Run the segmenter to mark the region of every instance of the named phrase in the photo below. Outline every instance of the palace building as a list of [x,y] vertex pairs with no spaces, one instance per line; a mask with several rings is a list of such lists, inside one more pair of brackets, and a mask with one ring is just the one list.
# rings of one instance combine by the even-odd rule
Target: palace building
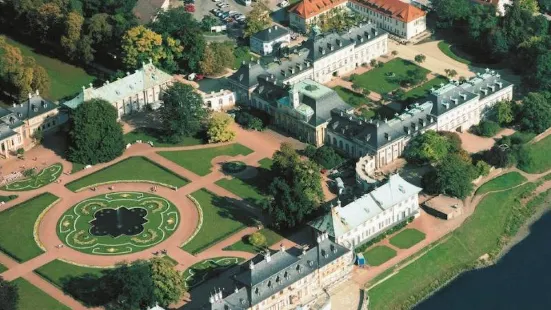
[[159,108],[161,102],[160,97],[162,91],[172,85],[173,81],[173,77],[169,74],[155,67],[151,62],[145,64],[133,74],[128,73],[124,78],[118,79],[112,82],[107,82],[99,88],[95,88],[91,85],[87,88],[83,85],[82,92],[76,97],[62,104],[69,109],[75,109],[84,102],[93,99],[102,99],[110,103],[117,109],[119,118],[125,115],[138,111],[143,111],[148,105],[153,109]]
[[23,101],[18,104],[14,103],[12,107],[8,108],[0,108],[0,153],[6,158],[16,153],[19,148],[28,149],[35,145],[33,137],[37,131],[47,132],[57,128],[62,122],[66,121],[59,112],[57,105],[41,97],[38,91],[34,94],[30,93],[27,100]]
[[346,205],[341,205],[340,201],[325,215],[308,224],[317,231],[325,232],[339,244],[349,248],[357,246],[370,240],[386,230],[413,217],[420,216],[418,196],[422,189],[406,181],[398,173],[390,176],[386,183]]
[[322,34],[317,28],[312,31],[308,40],[297,46],[282,50],[283,57],[277,58],[273,64],[262,65],[257,61],[252,61],[248,64],[244,64],[232,75],[227,79],[232,89],[236,94],[238,102],[249,103],[253,92],[259,84],[259,79],[272,76],[278,83],[292,85],[306,79],[310,79],[319,83],[326,83],[334,76],[344,75],[365,63],[387,53],[387,44],[388,36],[386,32],[379,29],[372,24],[366,24],[351,28],[348,32]]
[[282,246],[279,251],[272,253],[268,251],[262,256],[257,257],[240,266],[241,270],[232,276],[233,282],[231,287],[217,287],[209,300],[209,305],[203,309],[219,310],[236,309],[259,310],[277,310],[308,309],[321,298],[326,298],[327,294],[340,284],[349,279],[354,260],[353,251],[331,240],[328,233],[322,232],[318,234],[316,245],[312,247],[295,248],[287,250]]

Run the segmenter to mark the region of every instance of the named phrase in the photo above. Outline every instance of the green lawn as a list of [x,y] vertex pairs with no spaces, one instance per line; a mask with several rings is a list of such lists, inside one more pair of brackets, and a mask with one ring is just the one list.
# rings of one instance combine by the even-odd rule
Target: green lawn
[[[233,251],[240,251],[249,252],[257,255],[260,251],[265,250],[265,248],[258,248],[254,246],[248,242],[248,235],[241,240],[228,247],[224,248],[224,250]],[[269,247],[281,241],[284,237],[273,230],[266,228],[257,231],[266,237],[266,246]]]
[[443,41],[440,41],[438,44],[438,48],[446,55],[451,58],[459,62],[469,65],[471,64],[471,61],[470,61],[459,56],[454,53],[451,48],[451,44],[448,43]]
[[216,157],[224,155],[228,156],[247,155],[253,152],[252,150],[238,143],[234,143],[234,144],[202,149],[182,151],[166,151],[158,152],[158,154],[192,172],[201,176],[204,176],[212,172],[212,168],[211,161]]
[[59,178],[63,171],[63,167],[61,163],[56,163],[42,170],[35,175],[31,177],[15,181],[4,186],[1,189],[5,191],[21,191],[34,190],[40,188],[49,184],[53,182]]
[[184,271],[183,275],[186,282],[186,286],[188,289],[194,287],[207,280],[213,277],[218,275],[224,271],[244,261],[244,259],[237,257],[217,257],[205,260],[197,263],[191,266],[191,267]]
[[389,242],[394,246],[401,249],[407,249],[418,243],[423,240],[424,240],[426,235],[422,232],[416,229],[407,228],[402,231],[391,238],[390,238]]
[[19,299],[17,310],[34,310],[38,309],[59,310],[70,310],[70,308],[64,305],[43,291],[22,278],[18,278],[12,282],[18,287]]
[[551,136],[547,136],[547,137],[533,144],[527,145],[524,151],[526,152],[525,157],[531,159],[525,163],[524,162],[519,164],[519,169],[520,169],[529,173],[541,173],[551,169]]
[[84,164],[76,163],[72,163],[72,165],[71,174],[75,173],[84,169],[86,165]]
[[[386,63],[381,68],[375,68],[369,71],[355,77],[353,82],[360,85],[362,87],[381,94],[386,94],[400,87],[397,78],[401,76],[406,75],[408,71],[419,69],[428,74],[429,71],[409,61],[400,58],[396,58]],[[394,73],[395,77],[390,77],[386,75],[390,73]]]
[[272,170],[271,169],[273,163],[273,160],[270,158],[264,158],[259,161],[260,167],[268,170]]
[[178,188],[189,183],[186,179],[177,175],[171,171],[144,157],[138,156],[129,158],[107,167],[96,172],[74,181],[67,184],[66,187],[74,192],[100,184],[112,182],[141,181],[165,185]]
[[521,224],[530,214],[520,204],[518,199],[536,188],[536,184],[527,184],[509,191],[489,194],[480,202],[472,216],[467,219],[463,225],[453,232],[447,238],[424,255],[402,269],[395,275],[373,288],[369,290],[370,302],[370,309],[378,310],[383,309],[402,309],[409,308],[454,276],[468,268],[481,256],[486,253],[495,254],[506,237],[515,234]]
[[65,287],[63,283],[72,277],[81,277],[85,275],[91,275],[101,277],[104,269],[78,266],[73,264],[68,263],[58,260],[54,260],[47,264],[42,266],[34,271],[46,279],[53,284],[61,288]]
[[355,107],[360,107],[365,105],[370,101],[366,97],[347,88],[340,86],[336,86],[332,88],[339,96],[342,100]]
[[186,137],[179,143],[173,143],[161,142],[161,138],[163,134],[160,130],[153,128],[138,128],[124,135],[124,139],[125,143],[133,143],[138,140],[142,140],[144,142],[153,142],[153,146],[158,147],[188,146],[195,145],[203,144],[205,140],[201,137]]
[[240,197],[252,205],[260,207],[262,203],[262,201],[266,199],[266,196],[264,196],[256,189],[251,185],[244,181],[240,179],[236,178],[228,179],[224,178],[215,182],[215,184],[221,187],[226,189],[236,195]]
[[81,91],[83,86],[87,87],[95,78],[87,74],[83,69],[44,55],[35,52],[33,48],[22,44],[6,36],[6,40],[8,44],[18,47],[24,56],[29,56],[34,58],[38,64],[44,67],[48,74],[50,79],[50,90],[47,98],[54,100],[58,100],[64,97],[73,95]]
[[448,81],[448,79],[442,76],[437,76],[429,81],[417,87],[412,89],[405,93],[401,100],[404,101],[413,101],[421,99],[427,96],[429,92],[432,87],[439,88],[441,83],[446,84]]
[[195,254],[203,250],[234,233],[248,226],[253,224],[251,218],[228,198],[220,197],[206,190],[202,189],[191,194],[192,197],[196,199],[200,206],[202,213],[203,221],[198,233],[186,244],[181,248],[186,251]]
[[522,183],[528,180],[518,172],[515,171],[504,174],[489,181],[480,186],[475,194],[482,194],[493,191],[500,190],[504,190],[513,187]]
[[43,253],[36,243],[33,234],[36,221],[44,209],[56,201],[58,197],[49,193],[44,193],[31,199],[10,208],[0,213],[0,250],[9,255],[20,262],[26,261],[35,257]]
[[395,250],[383,245],[384,246],[377,246],[370,248],[366,251],[364,253],[368,265],[373,266],[378,266],[384,263],[390,259],[396,256],[396,252]]
[[0,265],[0,273],[4,272],[4,271],[8,270],[8,268],[1,264]]

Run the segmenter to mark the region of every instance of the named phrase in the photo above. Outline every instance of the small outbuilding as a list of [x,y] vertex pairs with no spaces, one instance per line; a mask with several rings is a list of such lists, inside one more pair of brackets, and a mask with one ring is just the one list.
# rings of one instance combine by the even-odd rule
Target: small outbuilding
[[463,213],[463,202],[459,199],[443,195],[439,195],[435,197],[424,202],[423,208],[427,213],[436,217],[441,218],[447,220],[451,219]]

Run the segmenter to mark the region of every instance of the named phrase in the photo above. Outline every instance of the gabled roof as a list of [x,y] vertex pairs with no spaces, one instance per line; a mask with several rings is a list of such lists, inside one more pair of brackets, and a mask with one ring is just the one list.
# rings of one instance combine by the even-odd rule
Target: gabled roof
[[292,7],[288,12],[296,14],[304,19],[307,19],[332,9],[337,6],[348,1],[349,0],[304,0]]
[[426,12],[410,4],[403,2],[399,0],[352,0],[353,2],[377,11],[382,14],[386,15],[403,22],[408,23],[426,15]]
[[252,61],[247,64],[242,64],[240,68],[227,79],[233,80],[239,84],[247,88],[251,88],[258,85],[258,77],[263,74],[266,74],[266,70],[262,67],[258,61]]
[[417,195],[422,189],[404,180],[398,173],[390,176],[389,180],[382,186],[366,194],[358,199],[347,205],[342,207],[338,206],[333,207],[329,213],[311,222],[309,225],[319,231],[324,231],[333,237],[337,238],[362,225],[384,211],[414,195]]
[[252,35],[251,38],[254,38],[259,40],[263,42],[271,42],[284,36],[289,34],[290,32],[287,28],[277,25],[273,26],[258,32]]

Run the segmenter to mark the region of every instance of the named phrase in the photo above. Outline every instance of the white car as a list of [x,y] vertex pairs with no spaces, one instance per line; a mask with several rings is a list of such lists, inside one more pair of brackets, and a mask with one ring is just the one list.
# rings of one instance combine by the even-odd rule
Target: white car
[[288,6],[289,4],[289,2],[285,0],[283,1],[279,4],[281,8]]
[[222,0],[213,0],[213,2],[220,2]]

